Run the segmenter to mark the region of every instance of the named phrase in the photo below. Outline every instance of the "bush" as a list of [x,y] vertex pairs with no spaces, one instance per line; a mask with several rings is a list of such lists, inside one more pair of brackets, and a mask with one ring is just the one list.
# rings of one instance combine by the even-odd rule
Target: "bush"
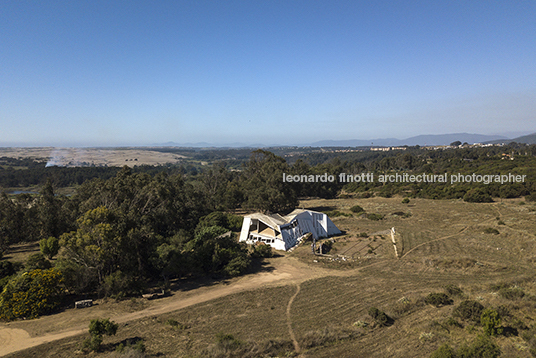
[[107,319],[94,319],[90,321],[89,328],[89,332],[91,337],[87,339],[83,342],[83,351],[99,351],[103,340],[103,335],[111,336],[116,334],[119,325],[112,321],[110,321],[108,317]]
[[251,257],[256,258],[268,258],[273,256],[273,254],[271,246],[263,243],[261,243],[257,245],[254,245],[251,253]]
[[454,317],[458,317],[465,320],[470,320],[476,322],[480,322],[480,318],[483,310],[484,310],[484,306],[477,302],[473,300],[466,300],[462,302],[454,309],[453,314]]
[[25,270],[27,271],[31,271],[37,269],[45,270],[50,268],[52,266],[50,262],[46,259],[42,253],[37,253],[29,256],[26,262],[25,266]]
[[53,268],[46,270],[42,270],[38,269],[23,273],[22,275],[16,276],[5,285],[4,289],[0,295],[0,317],[11,320],[17,318],[36,318],[41,315],[51,313],[59,306],[63,292],[63,279],[61,273],[57,270]]
[[223,348],[232,350],[237,348],[242,345],[242,342],[237,339],[231,334],[218,333],[216,336],[217,344]]
[[408,204],[410,201],[410,199],[406,197],[406,199],[405,197],[402,201],[403,204]]
[[484,231],[484,233],[489,234],[494,234],[496,235],[501,233],[496,229],[494,228],[489,227],[491,228],[486,228]]
[[14,265],[9,261],[0,261],[0,278],[4,278],[5,277],[14,275],[16,272]]
[[367,219],[371,220],[376,221],[382,220],[384,217],[383,215],[374,213],[371,213],[366,215]]
[[365,232],[361,232],[359,235],[359,237],[362,237],[367,238],[368,236],[369,235]]
[[250,258],[245,255],[241,254],[236,254],[238,255],[233,258],[224,266],[223,271],[224,274],[231,277],[235,277],[245,273],[249,266],[251,262]]
[[456,351],[451,347],[448,344],[444,344],[441,346],[435,351],[430,355],[430,358],[456,358]]
[[324,211],[325,214],[329,217],[334,218],[332,217],[337,217],[341,216],[348,217],[352,216],[352,214],[346,213],[341,212],[341,211],[336,210],[332,210],[330,211]]
[[482,203],[488,203],[493,202],[493,200],[490,195],[481,189],[472,189],[468,191],[467,191],[463,198],[463,200],[467,202]]
[[528,202],[536,202],[536,193],[532,193],[529,195],[525,196],[525,200]]
[[458,351],[458,357],[463,358],[495,358],[500,356],[501,351],[498,345],[491,341],[489,337],[482,336],[478,336],[476,340],[470,345],[465,345],[461,347]]
[[520,299],[524,297],[525,295],[524,291],[521,288],[517,287],[510,288],[508,287],[504,287],[500,289],[499,290],[499,295],[506,299],[513,300]]
[[454,318],[453,317],[449,317],[445,322],[446,325],[449,326],[461,328],[463,328],[463,325]]
[[362,207],[358,205],[355,205],[351,207],[350,210],[351,211],[354,213],[358,213],[366,211],[362,208]]
[[134,285],[131,278],[119,270],[105,277],[103,284],[101,286],[101,290],[104,291],[105,296],[114,298],[118,300],[122,299],[126,296],[132,293],[131,287]]
[[381,311],[375,307],[371,307],[368,312],[369,316],[370,316],[375,320],[378,325],[383,326],[387,326],[391,324],[392,323],[392,319],[388,316],[382,311]]
[[463,293],[462,289],[457,286],[453,284],[448,284],[450,285],[445,286],[445,290],[448,295],[453,296],[463,297],[464,293]]
[[484,329],[484,331],[487,335],[494,336],[502,333],[503,329],[501,326],[501,320],[500,316],[497,311],[490,308],[486,308],[482,313],[481,316],[481,323]]
[[440,307],[445,305],[449,305],[453,303],[453,302],[446,293],[430,293],[425,299],[425,303],[430,304],[436,307]]

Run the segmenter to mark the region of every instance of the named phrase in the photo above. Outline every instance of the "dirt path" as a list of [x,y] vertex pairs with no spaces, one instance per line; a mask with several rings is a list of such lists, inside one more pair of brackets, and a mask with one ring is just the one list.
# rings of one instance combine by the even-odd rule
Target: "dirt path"
[[286,312],[288,329],[289,329],[289,334],[293,343],[296,353],[300,353],[301,350],[298,342],[296,339],[294,332],[292,328],[291,309],[292,304],[295,299],[299,293],[300,291],[300,286],[299,282],[296,286],[297,288],[295,293],[290,299],[287,306]]
[[[150,306],[145,309],[139,311],[128,313],[109,306],[104,307],[96,306],[81,310],[69,309],[55,315],[42,317],[37,320],[27,321],[18,321],[0,325],[0,356],[49,342],[86,333],[90,318],[108,317],[118,323],[122,323],[150,316],[154,316],[178,310],[193,305],[215,299],[232,294],[264,287],[295,284],[298,288],[296,293],[289,302],[287,317],[289,315],[292,302],[299,292],[300,283],[315,277],[332,276],[344,276],[349,275],[358,270],[344,271],[332,270],[311,266],[292,257],[286,256],[270,260],[272,271],[253,274],[234,279],[229,284],[219,283],[210,287],[203,287],[187,292],[177,292],[172,296],[150,302]],[[298,345],[294,336],[293,341]],[[291,328],[289,319],[289,333]]]

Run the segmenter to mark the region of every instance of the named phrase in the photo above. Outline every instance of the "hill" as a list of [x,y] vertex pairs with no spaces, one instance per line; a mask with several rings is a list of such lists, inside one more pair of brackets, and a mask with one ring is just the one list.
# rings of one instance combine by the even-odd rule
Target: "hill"
[[469,144],[486,142],[496,140],[507,140],[507,138],[502,136],[493,136],[477,134],[461,133],[452,133],[454,134],[430,135],[421,135],[412,137],[405,139],[385,138],[366,140],[329,140],[319,141],[311,144],[311,146],[368,146],[372,145],[377,146],[401,146],[405,145],[412,146],[418,145],[422,146],[427,145],[448,145],[453,142],[458,141],[470,143]]

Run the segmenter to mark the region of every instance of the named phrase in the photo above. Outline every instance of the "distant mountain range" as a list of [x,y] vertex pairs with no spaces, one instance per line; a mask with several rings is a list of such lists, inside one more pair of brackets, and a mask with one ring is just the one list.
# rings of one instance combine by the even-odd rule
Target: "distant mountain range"
[[501,140],[495,140],[488,142],[491,143],[503,143],[501,142],[507,143],[514,142],[519,143],[532,144],[536,144],[536,133],[535,133],[527,135],[518,137],[516,137],[516,138],[503,141]]
[[[456,141],[472,144],[477,143],[508,143],[513,142],[531,144],[536,144],[536,133],[531,134],[510,139],[504,136],[498,135],[487,135],[464,133],[452,133],[454,134],[430,135],[422,135],[411,137],[406,139],[388,138],[384,138],[365,140],[356,139],[350,140],[324,140],[297,146],[326,147],[350,147],[373,146],[413,146],[418,145],[423,146],[448,145]],[[212,148],[216,147],[221,148],[257,148],[286,146],[284,145],[245,144],[243,143],[231,143],[223,145],[212,144],[207,142],[187,143],[183,143],[167,142],[158,146],[170,146],[196,148]]]

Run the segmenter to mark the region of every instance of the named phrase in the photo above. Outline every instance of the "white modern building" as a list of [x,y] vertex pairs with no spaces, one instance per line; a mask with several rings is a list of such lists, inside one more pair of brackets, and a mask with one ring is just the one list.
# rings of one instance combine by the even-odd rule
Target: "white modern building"
[[313,238],[317,239],[342,233],[329,218],[326,214],[309,210],[297,209],[285,216],[277,214],[268,214],[256,213],[245,216],[242,227],[239,241],[251,244],[258,242],[263,242],[271,246],[277,250],[288,250],[297,244],[305,234],[311,233]]

